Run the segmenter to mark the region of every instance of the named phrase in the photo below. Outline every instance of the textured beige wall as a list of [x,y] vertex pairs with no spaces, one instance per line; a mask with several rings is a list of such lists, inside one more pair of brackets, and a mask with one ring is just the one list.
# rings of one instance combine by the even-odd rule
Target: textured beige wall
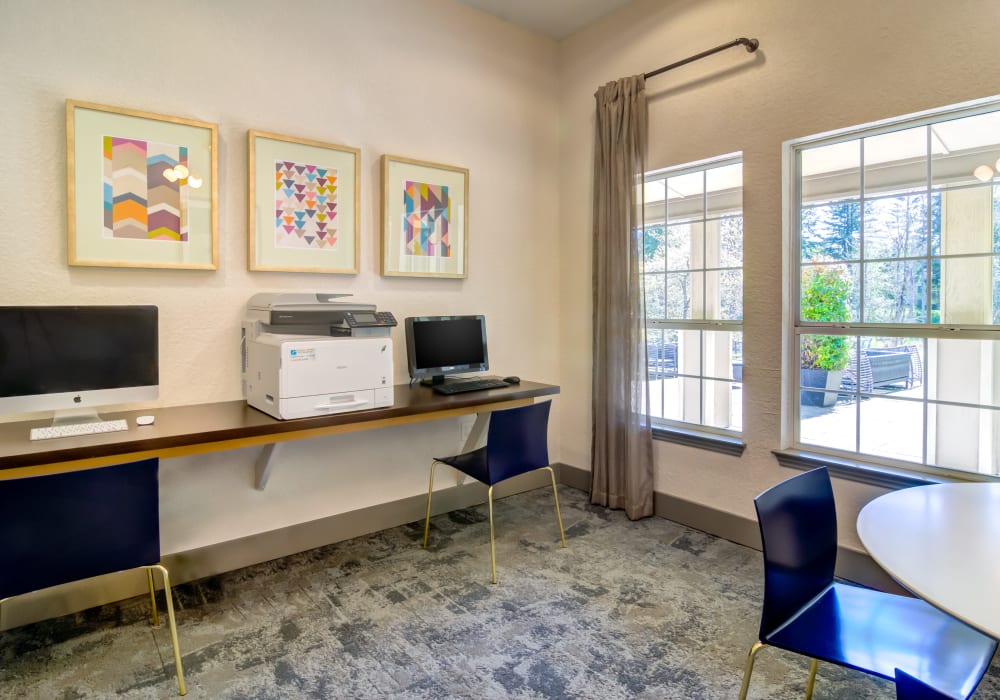
[[[0,1],[0,154],[0,248],[3,252],[0,304],[147,303],[159,305],[161,317],[161,406],[239,399],[239,323],[246,300],[256,292],[306,290],[346,292],[396,314],[485,313],[494,371],[554,383],[559,380],[557,237],[558,116],[555,43],[448,0],[301,0],[290,4],[254,0],[176,0],[170,3],[49,0],[19,3]],[[66,263],[64,102],[66,97],[219,123],[219,269],[215,272],[68,267]],[[296,443],[280,449],[272,482],[263,494],[252,489],[253,449],[165,461],[161,469],[164,552],[174,552],[424,492],[430,455],[460,449],[461,425],[456,420]],[[353,276],[247,272],[245,251],[246,131],[250,128],[350,145],[361,149],[361,273]],[[379,277],[379,157],[385,153],[463,166],[470,170],[470,259],[466,281]],[[394,331],[396,382],[407,381],[402,326]]]
[[[5,167],[0,172],[0,303],[155,303],[161,308],[162,393],[157,406],[238,399],[237,328],[245,299],[261,290],[343,290],[398,314],[483,312],[488,315],[494,369],[563,385],[553,428],[553,458],[585,468],[589,465],[591,363],[590,217],[594,89],[604,81],[652,69],[741,35],[760,38],[762,50],[752,56],[736,48],[650,81],[653,168],[737,151],[744,151],[746,239],[745,404],[747,453],[739,459],[658,443],[657,490],[751,517],[753,495],[785,476],[769,452],[780,445],[781,143],[785,139],[993,94],[1000,65],[994,37],[1000,6],[990,0],[781,1],[765,0],[639,0],[558,45],[447,0],[303,0],[289,9],[262,0],[152,3],[49,0],[33,3],[0,2],[0,149]],[[220,269],[214,272],[70,268],[65,263],[64,100],[68,97],[217,122],[220,126]],[[272,484],[263,494],[250,489],[255,449],[166,461],[163,470],[164,552],[182,550],[417,493],[424,488],[425,460],[433,451],[461,444],[458,421],[382,431],[375,440],[352,436],[304,441],[281,451]],[[361,147],[361,269],[357,276],[248,273],[245,258],[245,134],[248,127]],[[383,279],[378,274],[378,158],[383,152],[462,165],[470,169],[470,276],[466,281]],[[838,484],[847,538],[852,537],[853,515],[874,489]],[[396,332],[396,372],[406,377],[401,334]]]
[[[593,94],[598,85],[622,76],[645,72],[741,36],[759,38],[761,49],[752,55],[737,47],[648,81],[650,113],[650,168],[669,166],[739,151],[744,153],[745,274],[744,299],[744,437],[748,447],[742,459],[661,443],[656,446],[656,490],[753,518],[752,496],[791,473],[779,467],[770,451],[781,446],[782,258],[782,221],[781,144],[785,140],[995,94],[1000,67],[996,44],[1000,5],[992,0],[965,0],[943,3],[933,0],[843,0],[835,3],[816,0],[638,0],[560,44],[560,100],[563,129],[559,152],[561,249],[581,253],[561,257],[561,330],[564,343],[588,348],[591,323],[590,205],[592,178]],[[564,462],[589,467],[590,403],[590,364],[589,355],[564,352],[561,451]],[[842,541],[858,547],[853,525],[859,507],[880,491],[855,484],[837,483]]]

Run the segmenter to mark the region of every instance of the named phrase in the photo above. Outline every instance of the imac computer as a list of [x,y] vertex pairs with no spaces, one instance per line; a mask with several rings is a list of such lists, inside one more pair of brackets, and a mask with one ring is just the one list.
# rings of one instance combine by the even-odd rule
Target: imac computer
[[405,333],[409,374],[413,380],[418,379],[425,385],[439,385],[445,382],[445,375],[487,371],[489,367],[485,323],[485,318],[481,315],[464,316],[444,316],[410,317],[405,319]]
[[[158,396],[158,315],[156,306],[1,306],[0,311],[0,415],[45,411],[54,411],[53,425],[98,423],[97,407],[151,400]],[[100,428],[71,433],[109,432]]]

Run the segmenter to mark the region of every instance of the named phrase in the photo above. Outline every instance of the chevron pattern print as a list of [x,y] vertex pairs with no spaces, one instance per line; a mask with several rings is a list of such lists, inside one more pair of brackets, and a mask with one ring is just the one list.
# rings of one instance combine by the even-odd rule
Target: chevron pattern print
[[334,168],[284,161],[275,161],[275,247],[280,248],[302,248],[322,250],[336,250],[338,241],[337,208],[338,171]]
[[103,136],[103,187],[104,217],[103,234],[105,238],[188,241],[188,213],[186,179],[178,179],[172,182],[164,176],[164,171],[179,165],[188,166],[188,147],[123,137]]
[[406,180],[404,194],[404,232],[403,241],[405,254],[415,256],[423,256],[447,258],[451,256],[452,248],[449,239],[449,222],[451,218],[451,203],[448,186],[440,186]]

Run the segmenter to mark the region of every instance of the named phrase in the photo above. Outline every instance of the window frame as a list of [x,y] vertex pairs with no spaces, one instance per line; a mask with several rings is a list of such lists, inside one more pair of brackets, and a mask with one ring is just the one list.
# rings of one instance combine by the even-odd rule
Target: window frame
[[[705,408],[704,391],[705,381],[720,382],[743,386],[742,380],[706,375],[704,369],[704,338],[706,332],[743,333],[742,307],[745,267],[745,229],[741,235],[740,267],[728,266],[707,267],[702,260],[702,267],[688,267],[685,272],[702,275],[702,300],[706,297],[709,273],[738,270],[741,276],[740,292],[741,306],[741,319],[673,319],[665,318],[651,319],[645,310],[646,276],[659,274],[663,276],[665,298],[667,275],[681,271],[669,269],[665,262],[663,271],[647,272],[643,261],[643,271],[644,331],[699,331],[698,375],[679,371],[676,376],[699,380],[699,423],[652,416],[652,412],[646,416],[657,439],[739,456],[745,448],[742,439],[743,431],[709,425],[704,422]],[[743,227],[743,182],[741,177],[739,190],[740,198],[738,214],[710,216],[708,210],[709,191],[705,186],[708,170],[743,164],[743,152],[735,152],[720,156],[650,171],[644,174],[642,182],[643,188],[651,181],[665,181],[670,178],[697,173],[702,173],[702,204],[700,218],[690,220],[702,223],[702,246],[704,251],[708,238],[707,223],[728,218],[739,218]],[[664,215],[662,220],[652,222],[652,226],[663,224],[665,244],[670,226],[668,196],[664,191]],[[643,242],[651,224],[642,214]],[[640,204],[644,209],[645,203],[640,196]]]
[[[802,228],[803,192],[801,170],[801,155],[803,150],[850,142],[919,127],[929,127],[938,123],[1000,111],[1000,96],[994,96],[786,141],[782,146],[782,175],[783,280],[784,298],[781,449],[774,452],[783,465],[801,468],[814,466],[825,457],[831,458],[843,472],[858,471],[858,481],[880,485],[906,482],[911,474],[925,475],[934,482],[942,477],[969,480],[988,480],[996,478],[993,474],[931,464],[927,452],[928,406],[956,406],[1000,410],[984,404],[968,405],[929,397],[926,387],[918,399],[923,410],[921,462],[914,462],[860,452],[861,411],[855,414],[855,451],[850,451],[801,442],[800,336],[812,334],[835,335],[858,339],[895,337],[920,339],[926,352],[928,340],[986,340],[1000,342],[1000,324],[977,324],[930,321],[931,305],[926,306],[927,323],[835,322],[803,321],[801,317],[801,280],[803,270],[811,264],[803,261]],[[866,258],[864,252],[866,203],[890,196],[876,193],[866,195],[864,145],[859,147],[858,174],[858,198],[846,198],[859,205],[859,252],[845,264],[859,264],[858,319],[865,319],[865,263],[875,261],[927,261],[927,300],[934,299],[930,283],[932,262],[975,257],[987,257],[987,253],[949,254],[932,251],[932,233],[928,226],[925,255],[904,255],[893,258]],[[928,225],[931,220],[934,194],[988,186],[975,184],[952,187],[935,186],[932,176],[935,152],[929,148],[924,156],[927,173],[921,192],[927,195]],[[994,260],[1000,260],[1000,251],[994,248],[991,254]],[[991,183],[994,188],[1000,185],[999,175]]]

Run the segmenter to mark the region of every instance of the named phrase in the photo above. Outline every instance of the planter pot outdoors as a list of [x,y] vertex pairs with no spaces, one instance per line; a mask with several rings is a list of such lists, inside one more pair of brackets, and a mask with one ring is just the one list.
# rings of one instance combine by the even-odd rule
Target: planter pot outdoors
[[843,376],[843,370],[830,371],[826,370],[801,368],[800,386],[804,388],[808,387],[813,388],[830,390],[830,394],[817,391],[800,391],[800,398],[801,404],[807,406],[817,406],[828,407],[836,404],[838,390]]

